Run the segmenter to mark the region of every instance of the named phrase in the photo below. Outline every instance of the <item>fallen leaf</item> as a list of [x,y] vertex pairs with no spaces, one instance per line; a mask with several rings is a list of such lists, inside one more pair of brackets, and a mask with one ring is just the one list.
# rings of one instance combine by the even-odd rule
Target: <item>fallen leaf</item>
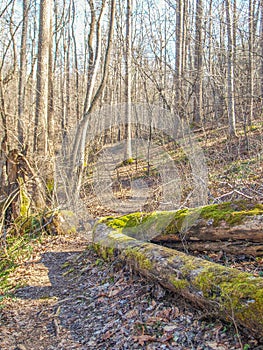
[[217,342],[207,342],[206,345],[207,345],[213,349],[218,350],[226,350],[226,347],[218,344]]
[[178,330],[178,325],[172,325],[170,326],[168,325],[163,328],[164,332],[170,332],[168,333],[174,332],[177,328]]
[[102,339],[105,340],[109,339],[114,333],[110,331],[107,331],[106,333],[102,335]]
[[113,297],[117,295],[117,293],[118,295],[121,290],[119,289],[114,289],[116,290],[111,290],[109,294],[109,297]]
[[145,335],[142,335],[134,337],[134,341],[139,343],[139,345],[144,346],[144,343],[148,341],[154,341],[156,340],[156,336]]
[[125,314],[125,316],[128,320],[129,319],[133,317],[136,317],[138,314],[138,310],[134,309],[129,311]]

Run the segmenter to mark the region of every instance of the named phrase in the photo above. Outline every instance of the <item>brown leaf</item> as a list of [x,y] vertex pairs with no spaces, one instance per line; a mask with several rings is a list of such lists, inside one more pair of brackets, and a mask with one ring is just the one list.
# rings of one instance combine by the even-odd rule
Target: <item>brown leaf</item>
[[105,334],[102,335],[102,339],[105,340],[109,339],[112,335],[113,333],[114,335],[114,333],[108,330]]
[[178,325],[168,325],[163,328],[164,332],[169,332],[167,333],[174,332],[177,328],[178,330]]
[[145,342],[150,341],[154,341],[156,340],[156,336],[145,335],[142,335],[134,337],[134,341],[139,343],[139,345],[143,346]]
[[159,321],[165,321],[165,319],[161,317],[157,317],[153,316],[151,318],[150,316],[147,320],[147,324],[150,324],[155,323]]
[[136,317],[138,314],[138,310],[134,309],[129,311],[125,314],[125,316],[128,320],[129,319],[133,317]]
[[120,293],[121,289],[114,289],[110,291],[108,296],[111,297],[113,297]]

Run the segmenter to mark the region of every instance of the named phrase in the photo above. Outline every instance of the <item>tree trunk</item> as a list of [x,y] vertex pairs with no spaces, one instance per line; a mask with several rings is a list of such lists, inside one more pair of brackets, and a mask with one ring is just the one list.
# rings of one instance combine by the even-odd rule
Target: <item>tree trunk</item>
[[[260,43],[261,53],[261,57],[263,57],[263,0],[261,0],[260,6],[261,10],[261,19],[260,28],[261,26],[260,33]],[[263,105],[263,59],[261,59],[260,75],[261,77],[261,105]]]
[[0,191],[0,195],[5,194],[9,191],[8,190],[7,185],[8,187],[7,169],[6,164],[7,164],[8,142],[8,133],[7,120],[5,104],[4,98],[3,83],[0,74],[0,115],[3,128],[3,134],[1,139],[0,152],[0,178],[1,184]]
[[[52,31],[53,23],[53,19],[51,15],[50,17],[50,30],[49,51],[49,55],[48,60],[49,58],[48,67],[48,121],[47,125],[48,131],[47,129],[48,145],[48,150],[51,163],[53,163],[54,152],[55,138],[55,132],[54,111],[54,91],[53,70],[53,44],[52,39],[53,34]],[[53,171],[51,176],[53,179],[54,175]]]
[[195,57],[194,61],[195,71],[195,83],[194,88],[195,92],[194,107],[194,122],[198,124],[202,121],[202,85],[203,55],[203,51],[202,47],[203,43],[202,33],[203,11],[203,7],[202,0],[196,0],[196,23],[195,28],[196,26],[195,41]]
[[250,103],[249,104],[248,121],[248,125],[252,125],[251,124],[253,117],[254,94],[254,2],[253,0],[249,0],[249,43],[248,41],[249,49],[249,60],[248,64],[249,70],[249,99]]
[[103,224],[99,223],[94,229],[93,236],[94,245],[98,252],[103,257],[108,258],[117,254],[134,269],[149,279],[159,283],[169,290],[178,294],[192,303],[206,310],[215,312],[221,317],[233,322],[239,326],[244,327],[257,337],[263,337],[263,279],[254,277],[252,274],[241,272],[233,268],[229,268],[194,257],[185,254],[165,247],[161,247],[151,243],[146,243],[127,236],[122,233]]
[[231,235],[229,235],[229,239],[225,241],[213,241],[197,239],[195,240],[186,240],[178,239],[177,236],[170,235],[168,236],[159,236],[151,240],[151,242],[165,246],[173,249],[177,249],[181,251],[188,251],[211,252],[223,252],[235,255],[244,255],[258,257],[263,256],[263,250],[262,239],[260,243],[255,243],[251,240],[250,242],[247,238],[239,240],[238,239],[233,242],[232,241]]
[[127,0],[126,27],[126,41],[125,64],[125,84],[126,106],[126,122],[125,129],[126,147],[124,156],[126,160],[132,159],[131,130],[131,71],[132,39],[132,0]]
[[20,63],[19,77],[18,96],[18,148],[24,150],[25,145],[24,144],[24,135],[23,118],[25,99],[25,89],[26,69],[27,65],[26,54],[27,36],[28,22],[29,0],[23,0],[23,18],[22,31],[21,40]]
[[80,90],[79,86],[80,86],[79,80],[79,76],[78,59],[77,44],[76,37],[74,27],[76,17],[75,4],[73,0],[72,2],[72,17],[71,32],[74,50],[74,61],[75,81],[75,87],[76,107],[76,113],[77,121],[79,121],[80,117]]
[[48,151],[48,111],[49,81],[49,55],[51,35],[51,30],[50,26],[51,20],[51,0],[42,0],[40,6],[39,29],[38,51],[37,72],[37,79],[36,102],[35,122],[34,135],[34,141],[33,150],[39,154],[39,155],[46,156]]
[[228,109],[229,131],[230,137],[236,137],[236,124],[235,107],[234,84],[234,72],[233,49],[233,22],[231,16],[231,4],[230,0],[226,0],[226,11],[227,33],[228,46],[227,61],[228,70],[227,77],[227,95]]
[[[83,115],[76,129],[75,137],[72,143],[65,146],[67,149],[65,156],[66,173],[61,176],[65,177],[62,181],[66,183],[66,186],[63,185],[63,191],[66,191],[68,199],[67,202],[70,207],[74,207],[78,206],[78,198],[81,186],[83,173],[85,166],[85,159],[86,137],[89,124],[90,115],[98,103],[107,82],[112,44],[115,22],[116,0],[111,0],[110,5],[110,19],[107,38],[105,56],[102,61],[102,38],[101,32],[102,28],[102,22],[106,4],[105,0],[102,3],[98,19],[95,18],[95,9],[93,0],[89,0],[89,3],[91,11],[91,17],[90,30],[88,42],[89,50],[88,79]],[[102,63],[102,74],[97,88],[95,88],[96,79],[98,78],[98,72],[101,61]],[[93,44],[93,36],[96,30],[96,45],[94,51]],[[72,169],[75,169],[74,174],[72,174]]]
[[182,95],[182,58],[183,52],[182,54],[183,44],[183,21],[184,5],[184,1],[182,0],[177,0],[176,5],[176,47],[175,70],[175,78],[176,98],[175,105],[177,108],[177,112],[179,116],[183,116]]

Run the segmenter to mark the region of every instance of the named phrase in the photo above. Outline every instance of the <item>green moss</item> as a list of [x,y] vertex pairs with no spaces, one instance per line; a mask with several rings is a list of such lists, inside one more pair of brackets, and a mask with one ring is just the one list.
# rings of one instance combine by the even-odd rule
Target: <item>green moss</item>
[[117,168],[125,167],[125,166],[133,164],[135,161],[135,159],[133,158],[129,158],[123,161],[118,165],[117,165],[116,169]]
[[101,255],[104,260],[111,260],[114,256],[114,248],[112,247],[107,247],[102,250],[102,255]]
[[108,226],[114,228],[114,229],[119,228],[130,227],[134,227],[139,225],[146,221],[150,214],[138,212],[138,213],[129,214],[127,215],[116,218],[111,217],[107,217],[105,221],[105,219],[102,219],[101,223],[106,223],[107,225]]
[[189,282],[185,279],[171,278],[170,281],[175,288],[177,290],[181,290],[187,288],[189,286]]
[[129,248],[125,250],[123,254],[124,254],[127,259],[131,259],[137,262],[139,268],[144,269],[148,269],[152,268],[152,262],[146,257],[144,253],[142,253],[138,247],[134,247],[136,248]]
[[191,217],[189,216],[195,211],[192,209],[182,209],[175,212],[172,219],[165,228],[164,232],[161,233],[167,234],[176,233],[180,233],[182,229],[184,221],[185,221],[187,217]]
[[54,189],[54,178],[49,178],[46,182],[46,187],[48,195],[51,195],[53,193]]
[[216,204],[203,207],[200,212],[200,217],[207,219],[213,219],[213,226],[219,226],[220,221],[224,221],[231,226],[236,225],[242,223],[244,218],[248,216],[261,215],[263,214],[263,204],[248,204],[242,200],[237,202],[228,202],[220,204]]
[[146,241],[152,239],[152,237],[162,234],[183,234],[187,228],[198,224],[200,218],[205,220],[209,220],[214,227],[219,226],[221,222],[224,222],[231,226],[242,224],[248,216],[263,215],[263,204],[253,204],[243,201],[237,201],[239,202],[216,204],[192,209],[182,209],[174,212],[160,212],[144,213],[140,212],[127,215],[116,218],[108,217],[101,220],[100,223],[104,223],[110,227],[134,238]]
[[112,259],[114,256],[115,251],[113,247],[102,246],[102,245],[97,243],[93,243],[92,247],[95,252],[105,260],[108,261],[112,260]]
[[22,178],[18,178],[19,186],[20,208],[20,216],[23,218],[27,218],[30,213],[30,206],[31,202],[26,190],[23,179]]
[[63,235],[68,234],[75,234],[77,231],[78,219],[74,213],[68,210],[62,210],[60,211],[52,212],[51,214],[47,215],[47,221],[49,222],[47,226],[46,225],[46,230],[51,234]]
[[191,256],[187,256],[187,254],[184,259],[184,266],[182,266],[181,271],[184,277],[185,276],[189,276],[189,274],[193,274],[197,268],[195,264],[194,264]]
[[211,220],[213,226],[216,227],[222,222],[226,222],[230,226],[241,224],[248,216],[263,215],[263,204],[249,204],[243,201],[240,201],[231,203],[230,202],[219,204],[210,205],[198,208],[192,209],[183,209],[175,212],[173,218],[162,233],[167,234],[174,234],[179,233],[183,231],[183,227],[188,221],[193,224],[200,218],[207,220]]
[[243,272],[237,272],[236,270],[220,266],[210,266],[206,267],[203,270],[195,279],[193,284],[203,293],[204,297],[219,303],[223,311],[242,322],[248,322],[251,318],[251,322],[255,322],[263,328],[263,283],[262,279],[253,277],[251,274]]
[[153,234],[163,231],[167,226],[174,216],[174,212],[159,212],[145,213],[139,212],[116,218],[109,217],[100,221],[100,223],[104,223],[108,226],[125,234],[134,238],[146,241],[152,238]]

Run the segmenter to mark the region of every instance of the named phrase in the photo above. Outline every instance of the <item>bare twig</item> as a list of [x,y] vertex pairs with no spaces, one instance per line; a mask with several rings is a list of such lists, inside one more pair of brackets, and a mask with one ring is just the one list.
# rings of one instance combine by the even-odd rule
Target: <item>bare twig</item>
[[218,197],[214,198],[213,202],[215,203],[222,200],[226,197],[230,196],[234,194],[237,194],[251,200],[254,198],[238,190],[235,189]]

